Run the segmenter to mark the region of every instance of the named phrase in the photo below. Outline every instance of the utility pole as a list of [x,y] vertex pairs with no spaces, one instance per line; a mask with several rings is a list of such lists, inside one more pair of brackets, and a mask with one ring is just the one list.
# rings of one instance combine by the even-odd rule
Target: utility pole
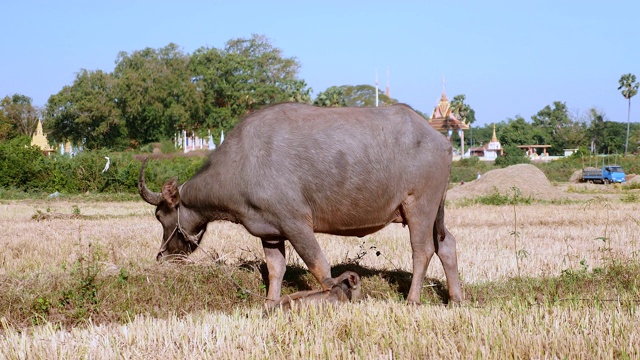
[[376,67],[375,72],[375,106],[378,107],[379,100],[378,97],[378,72]]

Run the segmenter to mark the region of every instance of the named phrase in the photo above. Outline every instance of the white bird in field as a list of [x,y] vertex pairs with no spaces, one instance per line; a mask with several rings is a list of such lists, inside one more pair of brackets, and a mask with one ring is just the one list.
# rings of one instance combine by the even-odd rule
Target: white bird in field
[[106,172],[109,168],[110,164],[110,158],[105,156],[106,161],[107,159],[107,164],[106,162],[104,169],[103,168],[102,173]]

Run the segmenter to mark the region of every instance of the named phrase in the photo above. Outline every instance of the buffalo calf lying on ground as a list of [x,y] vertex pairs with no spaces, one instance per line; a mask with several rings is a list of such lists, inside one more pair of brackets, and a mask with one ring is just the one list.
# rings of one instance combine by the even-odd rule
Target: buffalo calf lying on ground
[[296,305],[307,304],[335,304],[359,301],[362,297],[362,290],[360,276],[356,273],[351,271],[347,271],[335,278],[337,282],[331,289],[326,291],[322,290],[301,291],[291,294],[283,296],[275,306],[280,307],[285,311],[290,310],[294,302]]

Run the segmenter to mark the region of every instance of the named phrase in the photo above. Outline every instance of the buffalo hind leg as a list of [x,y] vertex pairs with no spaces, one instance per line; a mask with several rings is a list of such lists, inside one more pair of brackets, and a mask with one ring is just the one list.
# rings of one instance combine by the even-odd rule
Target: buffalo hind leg
[[446,278],[449,295],[449,303],[458,304],[462,301],[462,293],[458,270],[456,246],[456,241],[454,236],[450,233],[448,229],[444,228],[446,236],[440,241],[436,238],[433,239],[436,247],[436,253],[442,263]]
[[433,227],[433,221],[423,221],[415,223],[409,222],[410,239],[412,251],[413,271],[411,284],[407,299],[408,303],[415,304],[421,304],[420,296],[422,287],[428,266],[435,251],[434,242],[432,241]]
[[286,270],[285,245],[284,240],[264,240],[263,238],[262,243],[268,271],[268,292],[266,302],[267,308],[270,308],[279,303],[283,278]]

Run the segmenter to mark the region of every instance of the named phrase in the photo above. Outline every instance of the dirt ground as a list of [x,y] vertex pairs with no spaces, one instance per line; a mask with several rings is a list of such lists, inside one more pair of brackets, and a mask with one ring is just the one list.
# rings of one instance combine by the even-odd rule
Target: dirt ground
[[[522,197],[530,197],[534,199],[548,201],[565,199],[572,200],[585,200],[593,197],[595,193],[603,197],[616,196],[620,193],[619,185],[609,185],[569,182],[555,185],[550,182],[542,171],[533,165],[527,164],[519,164],[500,169],[493,170],[484,174],[477,180],[457,185],[448,191],[447,200],[454,201],[481,196],[491,195],[497,191],[501,194],[512,195],[515,187],[519,190]],[[640,177],[630,174],[628,182],[640,182]]]

